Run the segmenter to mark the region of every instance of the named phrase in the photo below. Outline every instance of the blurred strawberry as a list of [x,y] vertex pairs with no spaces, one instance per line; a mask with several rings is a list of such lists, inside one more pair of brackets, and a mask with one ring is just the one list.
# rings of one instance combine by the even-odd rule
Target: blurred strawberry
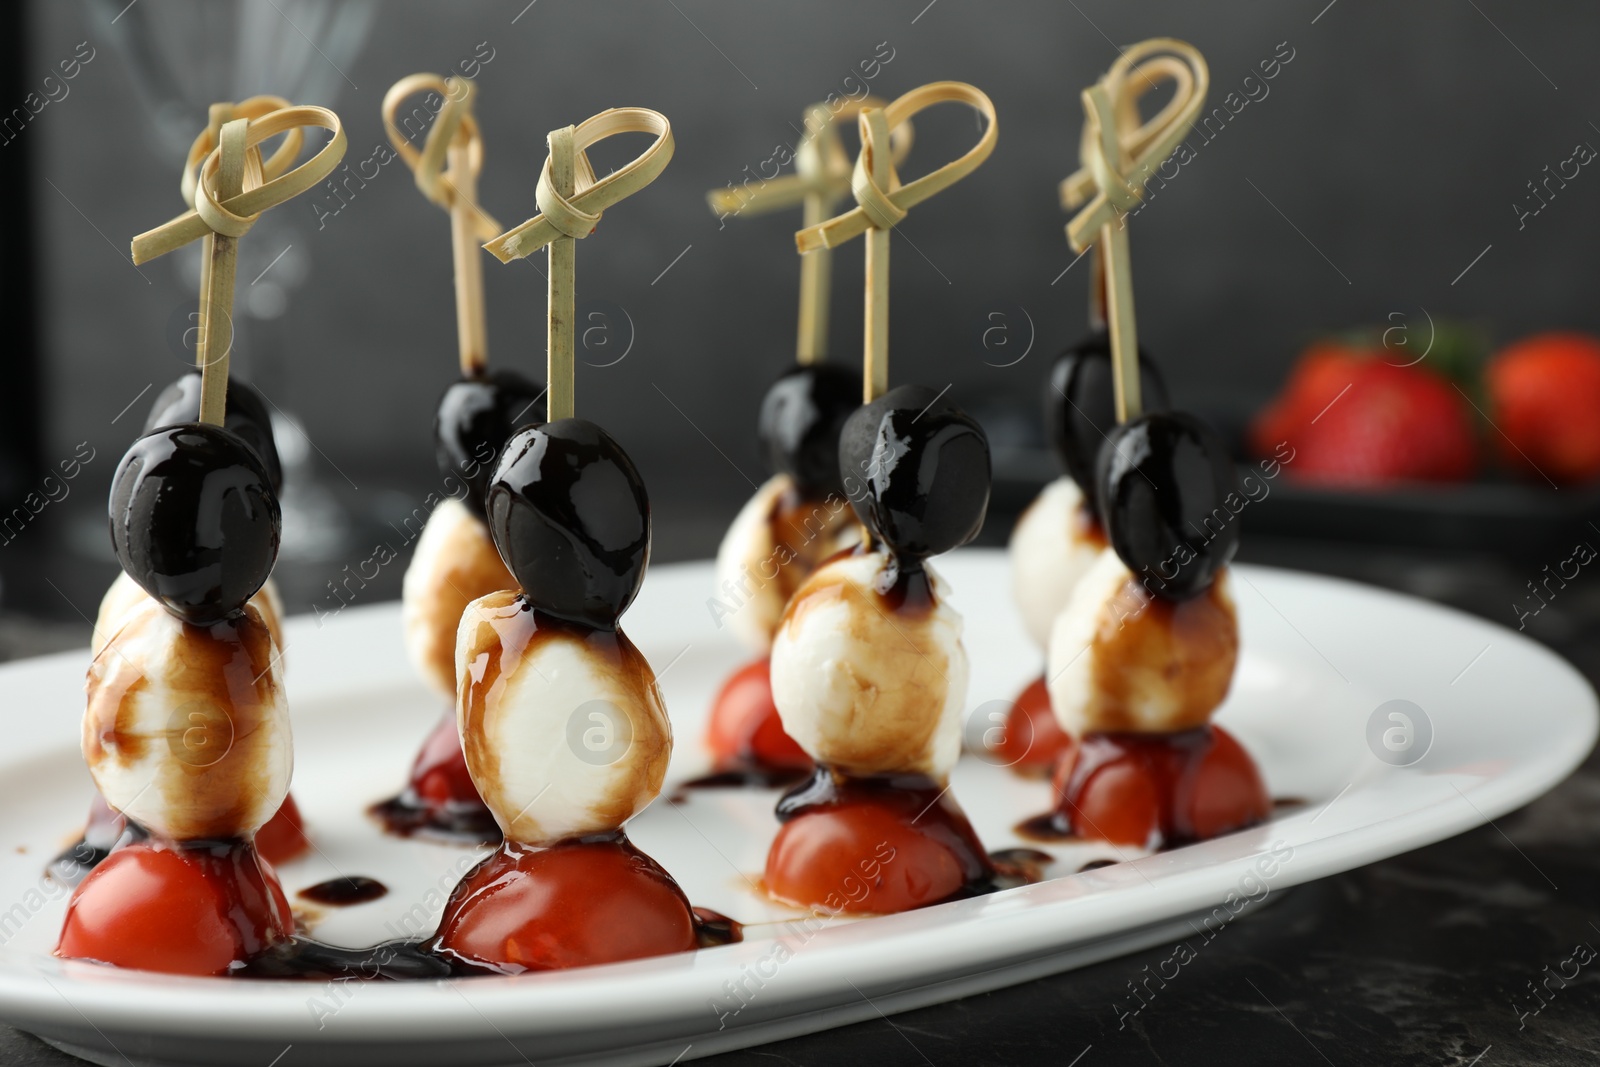
[[1298,455],[1286,468],[1297,482],[1350,487],[1371,487],[1409,481],[1459,481],[1469,478],[1478,466],[1471,409],[1453,385],[1421,367],[1396,366],[1381,360],[1370,360],[1354,367],[1346,383],[1349,390],[1290,438]]
[[1528,337],[1505,348],[1490,364],[1487,381],[1493,417],[1500,432],[1500,451],[1509,465],[1526,471],[1531,466],[1558,483],[1575,483],[1600,478],[1600,340],[1584,334],[1551,332]]
[[1374,352],[1371,348],[1356,347],[1337,341],[1326,340],[1315,343],[1302,354],[1277,400],[1257,415],[1250,428],[1250,443],[1253,453],[1259,456],[1271,456],[1280,443],[1297,439],[1314,419],[1353,381],[1358,368],[1373,360]]

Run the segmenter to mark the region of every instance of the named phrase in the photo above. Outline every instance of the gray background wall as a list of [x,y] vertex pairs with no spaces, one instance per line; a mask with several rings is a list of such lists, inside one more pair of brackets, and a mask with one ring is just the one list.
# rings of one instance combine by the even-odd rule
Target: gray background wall
[[[1162,33],[1190,39],[1211,61],[1216,103],[1284,45],[1295,57],[1239,115],[1133,221],[1141,338],[1159,355],[1180,401],[1252,403],[1268,394],[1308,335],[1393,314],[1476,317],[1500,339],[1553,325],[1600,329],[1591,290],[1600,216],[1600,175],[1584,171],[1521,231],[1511,203],[1582,140],[1598,145],[1594,9],[1574,3],[1321,1],[978,3],[968,0],[763,5],[717,0],[583,4],[553,0],[380,4],[366,46],[334,83],[356,161],[383,141],[378,102],[392,80],[416,70],[446,70],[486,44],[494,56],[477,78],[489,154],[482,199],[507,225],[530,215],[545,131],[618,104],[646,104],[671,117],[679,148],[658,183],[616,208],[578,252],[580,310],[625,311],[637,334],[630,355],[615,367],[580,366],[578,411],[609,426],[641,464],[665,527],[686,530],[681,554],[705,553],[759,471],[751,424],[760,392],[790,357],[794,323],[796,214],[731,220],[722,230],[701,198],[794,140],[802,107],[828,94],[886,41],[894,56],[871,86],[888,97],[935,78],[967,79],[991,93],[1000,114],[1000,145],[989,163],[964,183],[915,210],[894,242],[893,379],[952,386],[959,402],[1032,422],[1051,352],[1083,329],[1087,273],[1066,248],[1054,186],[1074,165],[1082,114],[1077,93],[1116,57],[1115,45]],[[168,262],[135,269],[123,255],[128,237],[178,211],[176,159],[155,145],[101,7],[34,3],[35,82],[87,38],[98,57],[23,134],[35,137],[50,457],[87,437],[110,459],[93,469],[95,502],[133,428],[110,420],[147,384],[177,373],[171,323],[191,306],[191,287]],[[252,373],[277,404],[301,416],[316,447],[366,495],[381,487],[415,498],[433,481],[429,424],[437,395],[455,372],[447,223],[392,163],[319,231],[309,203],[277,209],[294,227],[260,241],[296,244],[310,274],[291,296],[276,354],[256,357]],[[487,264],[492,360],[542,373],[544,282],[532,266]],[[960,153],[976,133],[970,115],[952,107],[921,122],[908,177]],[[859,354],[859,243],[837,256],[834,351],[845,359]],[[982,343],[998,312],[1018,347],[1035,331],[1033,351],[1013,367]],[[632,144],[595,152],[603,167],[632,156]]]

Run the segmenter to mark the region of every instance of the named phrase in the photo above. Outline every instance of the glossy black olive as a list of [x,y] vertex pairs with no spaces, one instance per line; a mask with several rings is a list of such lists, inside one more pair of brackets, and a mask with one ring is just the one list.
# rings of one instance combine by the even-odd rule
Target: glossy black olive
[[462,502],[481,518],[485,512],[486,496],[500,453],[508,438],[518,429],[546,420],[545,388],[512,371],[495,370],[478,377],[462,379],[447,388],[438,407],[435,422],[436,457],[441,475],[462,480],[467,490]]
[[[1117,424],[1109,333],[1103,329],[1093,332],[1061,353],[1054,365],[1045,399],[1045,422],[1059,462],[1084,493],[1091,510],[1097,511],[1096,463],[1102,443]],[[1140,350],[1141,410],[1151,412],[1168,410],[1169,401],[1161,373],[1142,346]]]
[[126,573],[175,615],[195,624],[208,625],[239,611],[262,586],[270,574],[277,555],[281,525],[279,504],[260,456],[237,436],[222,428],[202,423],[159,429],[134,441],[115,472],[109,505],[110,526],[114,550]]
[[1172,600],[1190,599],[1209,588],[1217,572],[1232,559],[1239,541],[1239,511],[1243,508],[1235,467],[1221,438],[1203,421],[1187,412],[1148,413],[1113,430],[1099,457],[1099,490],[1102,503],[1101,519],[1116,554],[1151,591]]
[[[256,452],[268,474],[275,493],[282,493],[282,468],[273,433],[270,411],[264,397],[254,388],[236,376],[229,377],[224,428],[235,434]],[[198,423],[201,391],[201,374],[192,370],[167,386],[154,400],[144,426],[145,433],[162,428]]]
[[818,498],[842,493],[838,457],[839,437],[848,418],[861,405],[862,389],[859,371],[836,365],[815,364],[788,369],[768,390],[759,409],[758,432],[767,466],[772,472],[788,474],[803,494]]
[[502,558],[533,606],[547,614],[598,629],[611,629],[638,593],[648,561],[651,531],[649,503],[640,474],[620,445],[596,424],[575,417],[520,430],[508,440],[487,492],[488,527]]
[[981,531],[989,498],[991,475],[988,441],[979,424],[934,390],[920,386],[901,386],[856,411],[848,421],[840,441],[840,475],[857,515],[902,563],[914,563],[970,542]]

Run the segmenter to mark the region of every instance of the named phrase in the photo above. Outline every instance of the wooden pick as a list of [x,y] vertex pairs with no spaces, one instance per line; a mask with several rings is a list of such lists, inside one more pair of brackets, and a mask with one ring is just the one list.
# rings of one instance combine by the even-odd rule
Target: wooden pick
[[[1125,217],[1141,200],[1151,172],[1175,150],[1203,107],[1210,73],[1202,55],[1190,44],[1167,37],[1144,41],[1124,51],[1105,76],[1081,94],[1087,118],[1080,149],[1083,166],[1061,184],[1063,203],[1069,209],[1082,208],[1066,227],[1070,244],[1080,254],[1094,244],[1103,262],[1105,307],[1111,342],[1117,416],[1120,423],[1137,417],[1142,409],[1129,241]],[[1138,125],[1137,101],[1159,79],[1173,82],[1173,97],[1150,121]]]
[[[547,350],[547,408],[549,421],[573,417],[575,413],[575,237],[563,234],[548,244],[547,302],[548,314]],[[556,195],[569,202],[577,190],[577,153],[574,147],[575,127],[568,126],[548,134],[550,186]]]
[[[222,426],[225,418],[228,374],[233,333],[232,310],[235,285],[238,238],[213,232],[206,235],[202,275],[200,340],[196,353],[202,376],[199,422]],[[219,162],[211,191],[214,196],[226,200],[243,193],[245,181],[245,144],[250,120],[241,118],[229,121],[222,126],[218,138]]]
[[[482,242],[497,234],[502,227],[478,203],[477,183],[483,164],[482,136],[473,114],[476,87],[470,80],[423,73],[400,79],[386,94],[381,108],[387,134],[400,157],[414,173],[417,186],[429,200],[444,208],[450,214],[459,362],[463,377],[479,377],[487,367],[487,336],[481,260],[477,252]],[[419,153],[399,127],[397,116],[400,105],[419,92],[436,93],[443,101]]]
[[[553,131],[546,137],[550,149],[535,192],[540,213],[488,242],[484,248],[505,264],[549,246],[547,340],[548,380],[547,409],[549,421],[572,417],[575,411],[575,241],[589,236],[597,226],[605,209],[650,184],[664,169],[675,150],[669,121],[661,113],[641,108],[609,109],[578,124]],[[585,149],[611,136],[634,132],[655,134],[655,140],[638,158],[597,181]]]
[[[198,168],[194,188],[194,206],[186,213],[133,239],[131,257],[137,266],[197,240],[205,240],[201,302],[202,328],[198,356],[202,377],[200,421],[221,426],[224,417],[232,322],[237,244],[262,212],[323,182],[343,157],[347,141],[337,115],[321,107],[293,107],[270,111],[259,118],[239,117],[221,124],[215,138],[217,145]],[[270,163],[262,163],[258,146],[269,138],[287,133],[286,144],[305,126],[326,127],[333,135],[326,146],[293,171],[275,153]]]
[[[857,206],[823,223],[796,232],[797,249],[803,253],[832,248],[865,233],[866,274],[863,365],[863,397],[868,404],[888,389],[889,230],[905,218],[909,209],[969,175],[991,155],[999,134],[993,102],[977,87],[961,82],[936,82],[912,90],[881,109],[863,108],[858,117],[862,144],[850,184]],[[911,182],[901,185],[892,157],[892,131],[926,108],[945,102],[963,103],[979,111],[988,121],[978,143],[964,155]]]
[[[852,166],[839,133],[838,121],[858,116],[863,108],[881,108],[884,102],[869,95],[835,110],[825,102],[812,105],[805,113],[806,132],[794,152],[795,174],[760,179],[760,185],[714,190],[706,195],[712,210],[721,217],[745,213],[760,214],[800,204],[803,210],[803,229],[821,225],[850,191]],[[826,359],[831,288],[831,251],[825,250],[802,257],[796,347],[797,362],[804,366]],[[906,158],[915,137],[911,122],[890,131],[890,159],[897,166]]]
[[[191,144],[180,181],[180,190],[185,204],[193,209],[200,166],[219,145],[222,126],[237,118],[259,118],[291,105],[284,98],[271,95],[258,95],[238,103],[224,102],[214,103],[208,110],[208,125]],[[302,147],[303,131],[296,127],[288,131],[279,147],[263,165],[260,161],[258,148],[249,149],[265,178],[275,178],[289,168]],[[212,290],[211,272],[214,252],[212,240],[208,237],[202,249],[198,320],[200,338],[204,338],[208,327],[209,294]],[[196,365],[203,370],[205,364],[200,345],[196,344]],[[231,320],[228,329],[231,350]]]

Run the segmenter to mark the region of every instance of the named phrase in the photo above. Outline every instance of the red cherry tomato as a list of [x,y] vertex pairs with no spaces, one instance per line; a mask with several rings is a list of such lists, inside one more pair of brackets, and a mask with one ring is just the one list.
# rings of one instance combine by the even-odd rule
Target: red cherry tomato
[[1153,847],[1161,843],[1165,821],[1162,788],[1156,769],[1137,759],[1123,758],[1101,765],[1075,790],[1069,786],[1077,760],[1071,757],[1061,760],[1054,781],[1055,794],[1062,798],[1060,812],[1078,837],[1132,847]]
[[1265,821],[1272,813],[1272,802],[1256,765],[1244,748],[1223,729],[1213,728],[1213,743],[1200,762],[1191,779],[1192,787],[1184,805],[1179,808],[1177,821],[1190,825],[1194,838],[1203,840]]
[[221,975],[290,935],[294,926],[288,902],[271,869],[262,864],[253,848],[242,843],[224,852],[211,847],[193,849],[158,841],[132,843],[108,856],[78,887],[70,902],[57,950],[59,956],[100,961],[122,967],[185,975]]
[[289,794],[273,818],[257,832],[255,840],[256,849],[264,861],[273,866],[292,861],[308,850],[309,842],[304,831],[302,818],[293,796]]
[[707,743],[719,767],[743,763],[769,768],[810,769],[812,759],[784,730],[772,696],[770,677],[770,660],[764,658],[746,665],[728,678],[714,702],[707,730]]
[[688,951],[698,946],[690,904],[674,880],[655,862],[625,842],[567,842],[541,851],[508,843],[472,871],[456,886],[441,921],[436,947],[473,963],[512,973],[586,966]]
[[411,771],[410,785],[417,798],[427,806],[437,809],[452,805],[482,806],[482,800],[468,772],[460,741],[456,715],[453,711],[447,713],[424,742]]
[[1271,814],[1272,804],[1256,766],[1247,752],[1226,731],[1210,726],[1174,734],[1100,734],[1085,736],[1076,752],[1059,763],[1053,781],[1060,816],[1078,837],[1134,847],[1158,847],[1208,839],[1261,822]]
[[800,813],[783,824],[769,851],[765,875],[766,887],[773,896],[790,904],[852,914],[886,914],[909,910],[948,899],[964,889],[973,856],[957,853],[977,847],[973,837],[969,846],[939,815],[913,821],[917,813],[868,801],[859,801]]
[[1040,776],[1049,774],[1051,769],[1075,744],[1071,736],[1061,729],[1053,713],[1045,678],[1041,675],[1019,694],[1008,713],[1002,736],[992,750],[994,755],[1002,764],[1023,775]]

